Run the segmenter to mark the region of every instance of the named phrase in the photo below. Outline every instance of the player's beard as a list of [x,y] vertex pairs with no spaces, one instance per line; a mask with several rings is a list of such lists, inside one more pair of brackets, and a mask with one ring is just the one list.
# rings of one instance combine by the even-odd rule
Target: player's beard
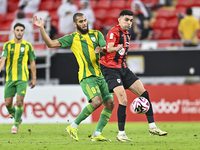
[[22,35],[19,36],[15,35],[15,37],[17,40],[21,40],[22,39]]
[[79,27],[77,23],[77,29],[83,34],[87,34],[89,30],[88,29],[88,23],[87,25],[87,29],[83,30],[80,26]]

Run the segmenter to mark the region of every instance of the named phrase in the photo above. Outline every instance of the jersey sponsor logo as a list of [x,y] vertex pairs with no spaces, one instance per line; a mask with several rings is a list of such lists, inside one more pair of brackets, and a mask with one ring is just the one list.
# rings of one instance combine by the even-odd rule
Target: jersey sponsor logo
[[120,83],[122,81],[119,79],[117,79],[117,82]]
[[21,52],[24,52],[25,48],[23,47],[21,47]]
[[113,39],[114,34],[112,32],[110,35],[110,39]]
[[96,40],[96,38],[95,37],[91,37],[91,39],[94,43]]
[[121,55],[124,55],[125,51],[123,47],[122,49],[117,52]]

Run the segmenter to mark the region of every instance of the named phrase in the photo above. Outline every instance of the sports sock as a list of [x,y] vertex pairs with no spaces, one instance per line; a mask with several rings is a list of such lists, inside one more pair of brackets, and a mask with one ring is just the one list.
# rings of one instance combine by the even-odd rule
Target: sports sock
[[81,113],[78,115],[74,122],[78,125],[82,122],[81,121],[85,120],[91,113],[95,110],[91,104],[87,104],[89,105],[85,106]]
[[7,107],[7,109],[10,115],[13,115],[11,116],[15,117],[15,106],[13,104],[11,107]]
[[70,125],[70,127],[78,128],[77,127],[79,126],[74,122],[73,121]]
[[149,123],[149,128],[151,129],[156,127],[155,122],[151,122],[153,123]]
[[23,106],[17,106],[16,113],[15,111],[15,115],[14,119],[15,117],[15,123],[13,124],[17,127],[18,127],[23,113]]
[[125,131],[118,131],[118,135],[121,135],[125,134]]
[[109,120],[111,115],[112,111],[105,108],[104,108],[101,113],[100,118],[97,125],[96,130],[95,128],[96,133],[93,134],[94,137],[99,135],[99,133],[101,133],[103,129]]
[[126,106],[119,104],[117,113],[118,119],[118,127],[119,131],[124,131],[126,116]]
[[149,101],[150,107],[147,113],[145,113],[146,117],[147,117],[148,123],[150,123],[154,122],[154,119],[152,106],[149,96],[149,95],[147,91],[146,91],[140,96],[144,97]]

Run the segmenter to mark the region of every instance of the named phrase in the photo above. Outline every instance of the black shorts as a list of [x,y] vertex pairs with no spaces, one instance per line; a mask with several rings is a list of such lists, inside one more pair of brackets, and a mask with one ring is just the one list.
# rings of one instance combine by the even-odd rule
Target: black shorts
[[105,79],[108,84],[109,90],[111,92],[113,92],[113,90],[115,87],[123,85],[124,89],[128,89],[135,81],[139,79],[129,68],[109,68],[103,65],[101,65],[103,76],[104,74]]

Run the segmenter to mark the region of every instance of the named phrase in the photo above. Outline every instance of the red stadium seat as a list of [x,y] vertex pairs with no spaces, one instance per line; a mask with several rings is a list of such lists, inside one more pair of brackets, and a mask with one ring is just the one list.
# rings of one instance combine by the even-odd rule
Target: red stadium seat
[[18,10],[18,2],[15,1],[11,2],[13,1],[8,1],[7,6],[7,12],[16,12],[14,11]]
[[121,9],[115,8],[111,9],[107,12],[107,13],[105,17],[108,18],[112,18],[117,20],[118,16],[119,18],[119,14],[121,11]]
[[179,7],[175,9],[172,14],[173,17],[177,17],[177,16],[179,13],[186,14],[186,8],[184,7]]
[[126,1],[122,0],[113,0],[111,3],[111,8],[118,8],[123,9],[125,6]]
[[193,0],[193,3],[191,5],[192,7],[199,6],[200,8],[200,1],[198,0]]
[[[176,6],[176,8],[181,7],[183,7],[187,8],[191,7],[192,1],[190,0],[178,0]],[[195,0],[195,1],[196,1],[197,0]]]
[[3,31],[10,31],[11,27],[12,21],[7,21],[0,24],[0,30]]
[[50,21],[52,22],[51,23],[57,30],[58,32],[58,20],[54,19]]
[[155,19],[157,20],[153,23],[153,29],[164,29],[166,25],[166,21],[167,23],[166,19],[160,18],[159,19]]
[[73,2],[78,8],[79,10],[81,7],[81,5],[80,0],[74,0],[74,2]]
[[167,29],[163,31],[159,39],[164,40],[168,39],[172,39],[173,29]]
[[103,25],[106,27],[112,27],[118,24],[118,20],[114,18],[115,19],[109,18],[108,18],[104,20]]
[[133,1],[134,0],[127,0],[125,4],[125,9],[131,10],[131,5]]
[[91,0],[90,3],[90,5],[93,10],[97,8],[97,1],[95,0]]
[[168,20],[165,28],[175,28],[178,24],[178,19],[176,18],[172,18],[174,19],[169,19],[169,22]]
[[11,12],[7,13],[5,20],[6,21],[13,21],[16,17],[16,13],[14,12]]
[[166,19],[172,16],[172,11],[168,9],[161,9],[163,8],[159,9],[157,12],[157,14],[156,18],[166,18]]
[[0,24],[5,21],[6,15],[7,14],[0,14],[0,19],[1,17],[0,22]]
[[107,13],[105,9],[95,9],[94,12],[96,19],[103,21],[104,20],[106,15],[107,15]]
[[0,42],[3,42],[4,43],[8,41],[9,39],[9,35],[1,35],[0,38]]
[[154,40],[158,40],[160,37],[162,33],[162,30],[160,29],[157,29],[153,30],[153,35],[152,39]]
[[150,7],[158,5],[159,1],[160,0],[143,0],[143,2],[146,6]]
[[52,1],[43,1],[45,2],[41,1],[39,8],[39,10],[46,10],[50,12],[52,9],[53,11],[54,6],[54,2]]
[[100,9],[109,9],[111,5],[111,1],[109,0],[104,0],[102,1],[98,1],[97,3],[97,7]]
[[49,12],[49,16],[50,16],[52,20],[59,20],[59,15],[57,14],[57,10],[53,10]]
[[3,50],[3,47],[1,45],[0,47],[0,52],[4,51]]
[[100,31],[102,27],[102,22],[100,20],[96,20],[93,25],[94,30],[99,30]]
[[57,10],[62,3],[62,1],[55,1],[53,7],[53,9]]

